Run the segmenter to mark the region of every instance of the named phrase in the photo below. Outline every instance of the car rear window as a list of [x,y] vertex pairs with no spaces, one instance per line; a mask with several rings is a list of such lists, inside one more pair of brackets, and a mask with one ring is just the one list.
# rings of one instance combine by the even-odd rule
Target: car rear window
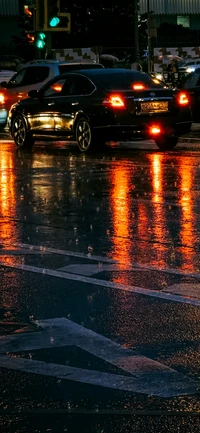
[[60,74],[67,73],[65,72],[70,72],[76,70],[89,69],[104,68],[103,65],[99,64],[78,64],[76,65],[61,65],[59,66],[59,70]]
[[99,74],[97,79],[106,89],[111,90],[116,90],[129,89],[131,90],[134,84],[139,83],[143,84],[147,88],[162,88],[166,87],[166,85],[158,80],[151,77],[147,74],[138,72],[128,72],[130,73],[122,72],[124,73],[103,74]]

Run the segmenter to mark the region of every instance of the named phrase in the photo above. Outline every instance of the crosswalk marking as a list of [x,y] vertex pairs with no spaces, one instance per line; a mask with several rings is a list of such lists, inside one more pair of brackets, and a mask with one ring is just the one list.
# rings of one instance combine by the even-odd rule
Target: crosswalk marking
[[151,297],[156,297],[156,298],[174,302],[189,304],[200,308],[200,299],[168,293],[167,291],[154,290],[146,289],[142,287],[121,284],[106,280],[89,277],[83,275],[79,275],[55,270],[27,265],[15,263],[7,263],[6,261],[0,260],[0,266],[16,269],[23,271],[31,272],[43,275],[55,277],[63,279],[75,281],[98,286],[103,287],[104,289],[108,288],[120,290]]
[[[65,318],[56,318],[58,319],[40,320],[35,322],[46,331],[29,334],[14,335],[0,339],[0,367],[8,368],[38,374],[46,375],[85,383],[95,385],[127,391],[148,394],[163,397],[168,397],[191,394],[197,392],[198,386],[193,380],[158,362],[141,355],[134,351],[126,348],[115,342],[95,332]],[[32,351],[36,349],[62,347],[74,345],[103,360],[113,365],[130,374],[130,376],[125,376],[122,374],[113,374],[61,365],[54,363],[49,363],[5,355],[5,353],[14,353],[22,351]]]

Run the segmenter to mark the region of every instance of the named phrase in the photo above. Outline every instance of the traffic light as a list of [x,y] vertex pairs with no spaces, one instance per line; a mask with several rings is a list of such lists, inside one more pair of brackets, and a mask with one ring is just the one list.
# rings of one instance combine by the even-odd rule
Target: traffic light
[[46,45],[46,40],[45,42],[46,37],[45,33],[41,32],[39,34],[38,32],[36,43],[36,47],[39,49],[44,49]]
[[35,41],[35,36],[31,33],[27,33],[26,35],[28,43],[31,44],[33,44]]
[[60,19],[58,15],[59,11],[59,1],[57,0],[48,0],[48,15],[47,13],[48,21],[48,26],[53,27],[55,27],[60,23]]
[[24,23],[25,31],[29,33],[35,31],[35,7],[30,5],[31,6],[25,5],[24,6]]
[[71,28],[71,17],[70,13],[65,12],[61,12],[61,8],[60,3],[61,5],[61,0],[45,0],[45,4],[46,20],[46,26],[44,26],[44,30],[51,31],[67,31],[69,32]]

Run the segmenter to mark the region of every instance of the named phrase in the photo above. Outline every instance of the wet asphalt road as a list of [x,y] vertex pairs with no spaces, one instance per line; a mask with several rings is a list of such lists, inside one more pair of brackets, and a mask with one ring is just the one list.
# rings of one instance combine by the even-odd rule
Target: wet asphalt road
[[7,136],[0,136],[0,281],[1,291],[0,316],[0,366],[2,378],[0,382],[0,423],[2,432],[71,431],[94,432],[199,432],[200,390],[200,370],[199,337],[200,325],[199,220],[200,138],[182,141],[173,152],[162,153],[150,142],[112,146],[102,153],[95,155],[81,155],[75,146],[59,142],[50,144],[38,143],[31,153],[17,150]]

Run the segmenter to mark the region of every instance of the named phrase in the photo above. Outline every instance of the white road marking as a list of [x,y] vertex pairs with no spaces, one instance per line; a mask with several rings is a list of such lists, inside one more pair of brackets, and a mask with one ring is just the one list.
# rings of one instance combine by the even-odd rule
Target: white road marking
[[20,243],[15,243],[10,245],[10,246],[27,249],[35,250],[41,253],[44,251],[51,253],[65,256],[69,256],[77,258],[87,259],[100,262],[101,263],[106,263],[115,264],[119,263],[121,265],[125,264],[125,266],[132,266],[139,269],[147,270],[172,274],[176,275],[185,276],[193,278],[200,279],[200,273],[195,273],[193,272],[169,268],[159,267],[149,264],[142,264],[134,262],[127,263],[127,259],[126,261],[121,260],[120,262],[111,258],[103,256],[99,256],[88,253],[88,254],[81,253],[53,248],[28,244]]
[[6,261],[0,260],[0,266],[25,271],[31,272],[48,276],[70,280],[77,281],[98,286],[130,292],[137,294],[163,299],[169,301],[188,304],[195,306],[200,307],[200,300],[192,298],[186,297],[181,296],[161,291],[151,290],[140,287],[128,285],[124,285],[119,283],[115,283],[110,281],[88,277],[81,275],[72,274],[64,272],[43,268],[21,264],[13,263],[6,263]]
[[43,252],[47,252],[60,255],[67,256],[75,257],[79,258],[86,259],[103,262],[108,263],[117,263],[117,261],[112,259],[108,257],[99,256],[95,255],[91,255],[90,253],[87,254],[70,251],[57,249],[43,246],[39,246],[35,245],[20,243],[13,243],[15,244],[11,244],[11,246],[21,248],[33,250],[38,251],[41,255]]
[[[33,250],[18,249],[14,250],[10,249],[8,250],[4,249],[0,249],[0,256],[4,256],[27,255],[38,255],[38,252]],[[49,255],[51,253],[47,252],[41,252],[41,254]]]
[[186,296],[191,296],[200,299],[200,284],[188,283],[177,283],[167,288],[167,292],[181,295]]
[[[141,355],[134,351],[126,348],[115,342],[93,331],[83,327],[65,318],[55,319],[36,321],[39,326],[45,329],[45,332],[40,332],[29,334],[14,335],[0,339],[0,367],[9,368],[39,374],[58,377],[64,379],[126,391],[155,395],[155,396],[166,397],[196,393],[198,389],[198,385],[193,380],[158,362]],[[78,368],[68,367],[61,365],[10,356],[4,354],[10,352],[14,353],[22,351],[30,351],[35,349],[62,347],[76,345],[91,354],[121,369],[135,377],[106,373],[97,371]]]
[[[89,276],[91,276],[102,272],[109,271],[118,271],[116,272],[123,271],[133,271],[137,272],[137,269],[136,269],[131,266],[126,266],[126,268],[124,264],[123,268],[118,264],[113,264],[107,265],[100,263],[98,264],[73,264],[65,266],[61,268],[57,269],[58,271],[72,273],[80,275]],[[147,270],[143,270],[146,271],[147,273]]]

